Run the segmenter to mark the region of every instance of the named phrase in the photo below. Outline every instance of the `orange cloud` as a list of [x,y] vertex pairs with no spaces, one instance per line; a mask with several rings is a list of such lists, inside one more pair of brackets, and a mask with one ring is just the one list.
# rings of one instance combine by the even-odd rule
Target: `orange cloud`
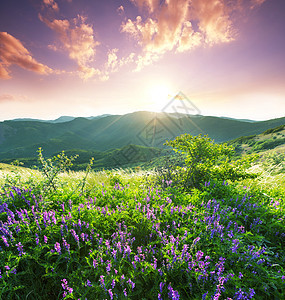
[[7,67],[6,69],[3,64],[0,62],[0,79],[10,79],[11,77],[9,74],[8,69],[7,71]]
[[201,45],[203,37],[201,33],[199,32],[195,32],[192,26],[191,22],[187,21],[185,23],[184,21],[183,27],[180,38],[178,43],[177,52],[185,52],[191,50],[196,47],[200,45]]
[[204,34],[206,43],[211,44],[229,42],[234,40],[234,35],[232,27],[232,23],[230,19],[229,10],[226,5],[224,0],[193,0],[191,3],[191,12],[193,15],[194,19],[197,19],[199,23],[199,27],[200,31]]
[[43,4],[48,8],[50,8],[55,11],[58,12],[59,10],[59,8],[57,4],[54,0],[43,0]]
[[[78,66],[79,73],[82,78],[87,79],[93,76],[98,73],[98,70],[88,66],[88,62],[89,63],[93,61],[96,53],[96,48],[100,43],[94,39],[94,32],[92,26],[86,23],[86,18],[79,15],[75,18],[71,20],[60,20],[56,19],[50,20],[46,18],[39,14],[39,19],[43,22],[50,28],[58,34],[63,49],[69,53],[69,57],[73,60],[77,62]],[[53,46],[48,46],[54,50],[56,50],[60,47]]]
[[11,35],[6,32],[0,32],[0,79],[7,79],[11,78],[9,68],[12,65],[16,65],[24,69],[32,71],[41,74],[48,74],[53,72],[53,70],[47,66],[38,62],[33,58],[31,54],[23,45],[20,41]]
[[158,8],[160,4],[160,0],[129,0],[132,2],[142,10],[144,8],[145,8],[151,13],[158,9]]
[[14,101],[16,100],[14,96],[9,94],[4,94],[0,95],[0,102],[7,102]]
[[[136,5],[142,14],[136,17],[134,20],[130,19],[123,21],[120,32],[124,32],[137,41],[142,48],[142,54],[137,57],[138,69],[141,69],[144,65],[148,65],[157,60],[166,52],[170,51],[181,52],[191,51],[194,47],[203,46],[232,42],[235,38],[236,34],[233,24],[233,15],[238,12],[244,12],[248,7],[248,0],[167,0],[163,1],[157,0],[129,0]],[[267,0],[250,0],[250,4],[251,8],[260,5]]]

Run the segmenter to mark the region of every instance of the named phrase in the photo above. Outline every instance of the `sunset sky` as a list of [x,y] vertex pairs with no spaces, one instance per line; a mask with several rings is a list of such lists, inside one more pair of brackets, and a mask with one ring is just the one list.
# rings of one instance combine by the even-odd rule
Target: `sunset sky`
[[209,115],[262,120],[285,116],[285,0],[11,0],[0,3],[0,121],[16,118],[25,118],[54,119],[62,115],[81,116],[94,116],[107,113],[112,114],[122,114],[139,110],[160,111],[181,90],[199,110],[202,115]]

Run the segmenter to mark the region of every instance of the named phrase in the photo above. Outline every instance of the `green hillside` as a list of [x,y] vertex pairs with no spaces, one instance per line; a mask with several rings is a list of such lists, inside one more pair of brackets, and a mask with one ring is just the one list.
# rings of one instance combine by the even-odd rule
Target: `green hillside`
[[[85,169],[89,163],[91,158],[95,158],[92,167],[94,169],[110,169],[131,167],[135,167],[147,162],[153,159],[161,156],[165,154],[166,150],[155,148],[136,145],[128,145],[121,148],[104,151],[89,150],[77,149],[66,150],[65,153],[68,157],[73,156],[78,156],[73,163],[72,170],[81,170]],[[38,162],[36,148],[33,157],[22,157],[17,159],[26,167],[33,167],[38,166]],[[9,164],[13,163],[15,159],[11,157],[0,160],[4,163]],[[55,156],[61,151],[57,150],[59,151],[49,156]],[[47,145],[47,149],[51,149],[51,145]],[[46,152],[44,147],[44,149],[44,155]]]
[[285,124],[277,127],[269,129],[260,134],[258,134],[247,136],[243,136],[233,140],[228,143],[233,146],[234,146],[238,154],[244,154],[257,153],[268,150],[279,148],[284,148],[285,142]]
[[172,115],[160,113],[142,112],[136,112],[120,116],[118,115],[109,115],[99,118],[88,119],[86,118],[77,118],[73,120],[60,123],[56,123],[33,121],[8,121],[0,122],[0,161],[15,159],[25,159],[35,157],[36,152],[39,147],[43,148],[46,156],[50,156],[63,150],[68,151],[68,150],[77,149],[89,151],[108,151],[111,149],[119,149],[131,144],[157,148],[162,148],[163,144],[166,139],[173,139],[183,133],[189,133],[193,135],[206,134],[217,142],[223,142],[238,138],[238,137],[258,134],[268,129],[285,124],[285,118],[282,118],[259,122],[252,122],[215,117],[201,116],[185,116],[178,118],[173,113]]

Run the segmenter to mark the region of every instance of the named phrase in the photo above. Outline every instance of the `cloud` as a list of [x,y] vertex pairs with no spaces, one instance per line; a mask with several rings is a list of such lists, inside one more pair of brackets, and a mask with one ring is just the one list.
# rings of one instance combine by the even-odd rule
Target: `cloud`
[[138,6],[140,10],[146,9],[147,10],[151,13],[158,9],[158,8],[160,4],[160,0],[129,0],[133,3],[137,6]]
[[86,18],[80,15],[70,20],[64,19],[63,20],[55,19],[50,20],[46,18],[39,14],[39,19],[44,23],[51,29],[56,32],[58,36],[61,43],[62,47],[52,46],[48,46],[54,50],[62,49],[67,51],[69,55],[70,59],[76,61],[78,68],[79,73],[82,78],[87,79],[93,76],[98,73],[98,70],[88,66],[89,63],[93,61],[96,53],[96,47],[101,44],[94,39],[94,32],[92,26],[86,23]]
[[21,95],[2,94],[1,96],[0,94],[0,103],[3,102],[3,103],[6,102],[27,102],[31,101],[27,96]]
[[7,67],[6,69],[3,64],[0,62],[0,79],[10,79],[11,77],[9,74],[8,69],[7,71]]
[[57,3],[53,0],[43,0],[43,2],[44,6],[53,10],[56,12],[59,12],[59,8]]
[[14,96],[9,94],[4,94],[0,95],[0,102],[7,102],[14,101],[16,100]]
[[196,47],[200,45],[201,45],[203,37],[201,33],[199,32],[195,32],[192,26],[191,22],[187,21],[185,23],[184,21],[183,27],[180,38],[178,43],[177,52],[185,52],[191,50]]
[[262,5],[266,0],[252,0],[250,1],[251,5],[250,8],[253,9],[257,7],[258,6]]
[[[138,9],[140,13],[135,19],[127,19],[122,22],[120,31],[125,33],[137,42],[141,46],[142,50],[141,55],[137,57],[137,70],[156,61],[165,53],[170,51],[179,52],[183,52],[190,51],[199,46],[212,46],[216,44],[227,43],[233,41],[236,37],[236,31],[234,27],[234,18],[235,14],[248,9],[248,0],[167,0],[163,1],[157,0],[130,0]],[[250,0],[250,4],[251,8],[257,7],[267,0]]]
[[229,9],[226,5],[224,0],[193,0],[191,3],[191,12],[194,18],[198,20],[198,25],[200,30],[204,35],[206,44],[215,44],[229,42],[234,40],[234,32],[232,26],[232,22],[230,19]]
[[16,65],[24,69],[32,71],[41,74],[48,74],[53,72],[53,70],[47,66],[38,62],[33,58],[31,54],[23,45],[20,41],[11,35],[6,32],[0,32],[0,79],[7,79],[11,78],[10,73],[9,67],[12,65]]

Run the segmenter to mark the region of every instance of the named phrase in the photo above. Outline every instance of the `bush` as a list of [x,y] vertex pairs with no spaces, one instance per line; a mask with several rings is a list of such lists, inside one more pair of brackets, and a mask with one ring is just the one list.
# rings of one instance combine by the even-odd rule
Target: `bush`
[[160,168],[157,176],[158,182],[165,186],[171,182],[175,187],[180,187],[184,190],[189,190],[193,188],[200,188],[207,181],[211,179],[226,180],[224,179],[236,180],[241,178],[245,178],[253,175],[246,173],[246,170],[256,158],[255,156],[247,156],[234,162],[229,159],[234,155],[234,148],[225,143],[221,144],[216,143],[207,136],[192,136],[189,134],[184,134],[171,141],[167,141],[166,145],[171,146],[178,155],[176,160],[173,159],[166,161],[165,167]]

